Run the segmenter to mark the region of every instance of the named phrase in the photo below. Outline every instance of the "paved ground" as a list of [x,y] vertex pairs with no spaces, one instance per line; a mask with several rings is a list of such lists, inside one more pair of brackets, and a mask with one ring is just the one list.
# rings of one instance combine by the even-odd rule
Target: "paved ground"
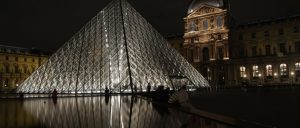
[[244,120],[246,120],[274,126],[281,128],[285,128],[300,127],[300,123],[297,122],[300,121],[300,87],[273,87],[271,88],[242,88],[228,89],[216,92],[201,92],[196,94],[192,94],[190,98],[193,106],[201,110],[228,116]]

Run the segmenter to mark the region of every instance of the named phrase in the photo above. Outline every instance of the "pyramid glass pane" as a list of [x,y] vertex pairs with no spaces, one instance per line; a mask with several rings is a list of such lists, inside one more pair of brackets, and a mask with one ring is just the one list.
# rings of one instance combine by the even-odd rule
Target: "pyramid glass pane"
[[201,74],[194,69],[178,52],[171,47],[168,43],[129,3],[124,0],[114,0],[102,10],[78,32],[49,58],[47,62],[39,68],[27,79],[18,87],[18,92],[31,93],[50,93],[55,89],[60,93],[99,93],[104,92],[105,88],[109,88],[111,92],[118,93],[129,93],[137,91],[145,91],[148,85],[155,87],[161,85],[175,89],[180,87],[173,81],[185,79],[185,83],[195,87],[204,87],[209,86],[208,82],[203,78]]

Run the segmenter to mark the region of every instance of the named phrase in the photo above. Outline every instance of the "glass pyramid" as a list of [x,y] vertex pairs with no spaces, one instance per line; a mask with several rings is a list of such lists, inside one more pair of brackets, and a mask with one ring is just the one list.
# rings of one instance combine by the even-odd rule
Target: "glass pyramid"
[[110,3],[94,17],[78,32],[51,56],[47,62],[36,70],[33,74],[20,85],[16,91],[26,93],[47,93],[51,92],[55,89],[60,93],[102,93],[107,87],[111,92],[118,93],[127,93],[145,91],[149,84],[153,90],[156,86],[163,85],[172,89],[180,88],[181,84],[175,84],[174,81],[181,81],[185,79],[184,83],[196,88],[209,86],[208,82],[204,79],[200,73],[191,65],[174,49],[170,45],[129,3],[124,0],[115,0]]

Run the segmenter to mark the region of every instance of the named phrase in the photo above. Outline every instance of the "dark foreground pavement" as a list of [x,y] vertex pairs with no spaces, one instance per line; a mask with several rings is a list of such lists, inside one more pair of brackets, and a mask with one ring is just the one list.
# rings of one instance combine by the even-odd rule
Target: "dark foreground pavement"
[[193,106],[198,109],[234,118],[251,122],[264,124],[281,128],[291,128],[300,127],[300,87],[269,87],[267,88],[241,88],[227,89],[219,91],[211,92],[202,92],[192,93],[190,98]]

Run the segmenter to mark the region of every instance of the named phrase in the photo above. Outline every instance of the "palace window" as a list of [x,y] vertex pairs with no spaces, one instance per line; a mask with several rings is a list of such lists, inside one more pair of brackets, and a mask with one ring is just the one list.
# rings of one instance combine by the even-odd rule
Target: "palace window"
[[299,62],[295,64],[295,73],[296,77],[300,77],[300,62]]
[[295,45],[294,44],[295,48],[295,52],[297,53],[300,53],[300,42],[298,41],[294,43]]
[[256,38],[256,33],[253,32],[251,35],[251,36],[253,39]]
[[246,76],[246,68],[243,66],[241,66],[240,69],[240,77],[241,77],[245,78]]
[[300,68],[300,63],[296,63],[295,66],[295,70],[298,70],[299,72]]
[[209,21],[205,20],[203,22],[203,29],[206,30],[208,29],[208,22]]
[[221,16],[217,16],[217,28],[220,28],[218,29],[222,28],[223,24],[223,20]]
[[203,48],[202,52],[203,58],[204,63],[205,62],[209,61],[209,50],[206,46],[205,48]]
[[279,46],[281,54],[282,53],[286,53],[285,43],[280,43]]
[[279,36],[280,35],[283,35],[284,33],[284,31],[281,27],[278,31]]
[[199,57],[200,53],[199,55],[200,51],[200,48],[198,47],[196,47],[195,59],[198,61],[199,59]]
[[256,46],[252,46],[252,56],[257,56],[257,47]]
[[266,45],[265,47],[265,51],[267,56],[270,55],[271,55],[271,46],[270,45]]
[[299,27],[297,26],[296,25],[293,29],[294,34],[295,33],[299,33]]
[[255,65],[252,67],[253,71],[253,77],[259,77],[259,74],[258,67],[259,66]]
[[15,68],[15,73],[19,73],[19,67],[16,63]]
[[197,26],[195,22],[196,21],[191,21],[189,28],[189,31],[197,31]]
[[10,73],[10,69],[8,64],[6,65],[5,66],[6,73]]
[[241,33],[239,36],[239,40],[243,40],[243,35]]
[[283,76],[287,76],[288,75],[287,70],[287,65],[285,64],[280,64],[280,75]]
[[265,37],[269,37],[270,33],[269,35],[269,31],[265,31],[264,34]]
[[273,54],[276,55],[277,53],[276,49],[277,48],[273,47]]
[[272,76],[273,74],[272,65],[266,65],[266,76]]
[[220,47],[218,49],[218,58],[219,60],[223,60],[224,56],[223,53],[223,49],[224,48]]

